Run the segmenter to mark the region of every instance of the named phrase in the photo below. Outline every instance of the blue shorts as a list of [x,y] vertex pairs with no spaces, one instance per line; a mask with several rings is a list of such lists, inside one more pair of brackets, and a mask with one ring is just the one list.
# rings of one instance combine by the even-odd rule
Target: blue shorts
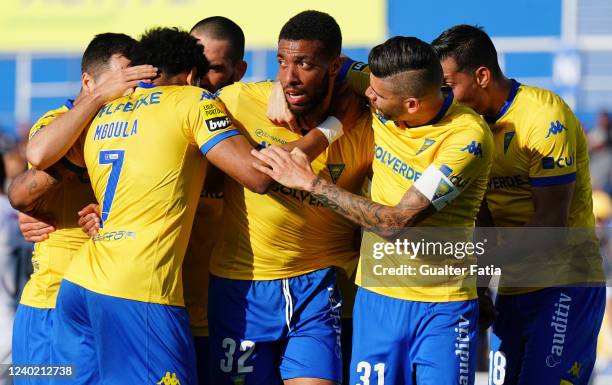
[[473,384],[475,376],[477,342],[478,304],[477,300],[437,303],[402,300],[378,294],[363,288],[358,288],[353,314],[353,346],[350,371],[351,375],[350,384],[438,385],[465,384]]
[[[14,365],[47,365],[51,363],[51,333],[53,325],[53,309],[39,308],[31,307],[26,305],[20,304],[17,309],[14,321],[12,343],[12,360]],[[50,382],[45,377],[14,377],[14,383],[18,385],[33,384],[40,385]]]
[[336,276],[334,268],[327,268],[300,276],[286,279],[263,281],[234,280],[211,276],[209,288],[209,325],[213,384],[218,385],[233,385],[238,383],[248,385],[279,385],[283,380],[295,378],[319,378],[341,383],[342,372],[340,334],[341,330],[341,312],[342,299],[336,285]]
[[566,288],[549,288],[521,295],[498,295],[496,302],[498,316],[493,326],[491,336],[491,350],[489,354],[489,371],[490,383],[497,385],[505,384],[566,385],[587,384],[595,363],[597,338],[601,325],[605,307],[605,287],[568,287]]
[[209,348],[209,337],[199,336],[194,336],[194,344],[195,348],[197,369],[198,381],[198,385],[211,385],[212,383],[210,377],[210,365],[211,365]]
[[[55,313],[55,324],[52,335],[53,348],[52,357],[55,364],[66,365],[73,365],[75,374],[69,383],[74,384],[176,384],[196,384],[197,380],[194,345],[185,308],[136,301],[98,294],[63,279],[58,295]],[[66,380],[58,379],[51,383],[65,384]]]

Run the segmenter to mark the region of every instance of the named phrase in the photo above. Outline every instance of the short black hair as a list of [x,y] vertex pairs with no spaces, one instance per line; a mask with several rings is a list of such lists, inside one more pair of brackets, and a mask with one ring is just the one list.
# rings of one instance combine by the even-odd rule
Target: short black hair
[[449,57],[454,59],[460,72],[470,73],[483,66],[491,70],[494,78],[498,78],[502,76],[502,72],[498,62],[497,52],[491,39],[481,27],[462,24],[450,28],[445,31],[432,42],[432,45],[442,61]]
[[234,64],[244,59],[245,43],[245,36],[240,26],[233,21],[223,16],[213,16],[204,19],[196,23],[192,28],[190,32],[192,34],[196,33],[206,35],[213,39],[218,40],[229,41],[231,48],[231,52],[232,60]]
[[342,34],[339,26],[333,17],[326,13],[312,10],[308,10],[299,13],[291,18],[281,29],[278,40],[289,40],[294,41],[301,40],[318,41],[322,43],[322,53],[329,58],[339,57],[342,44]]
[[197,76],[201,76],[207,72],[208,68],[208,62],[202,53],[203,49],[202,45],[192,36],[188,32],[174,28],[164,28],[161,27],[148,30],[142,36],[132,56],[132,66],[147,64],[157,67],[160,72],[167,76],[173,76],[181,73],[190,71],[195,67]]
[[117,33],[103,33],[95,36],[88,45],[84,52],[81,63],[81,71],[95,77],[99,75],[104,68],[108,63],[112,56],[118,54],[130,59],[137,41],[128,35]]
[[396,36],[373,48],[369,54],[368,61],[371,73],[378,78],[385,78],[402,74],[406,74],[397,85],[402,91],[415,97],[420,97],[430,92],[439,90],[442,85],[443,75],[440,61],[432,47],[427,43],[415,37]]

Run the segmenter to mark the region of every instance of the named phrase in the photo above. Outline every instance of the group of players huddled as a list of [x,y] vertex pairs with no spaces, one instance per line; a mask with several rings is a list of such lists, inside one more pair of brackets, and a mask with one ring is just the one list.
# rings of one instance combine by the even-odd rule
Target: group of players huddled
[[[500,289],[493,312],[487,292],[468,274],[441,279],[436,285],[403,284],[374,286],[365,284],[358,249],[363,232],[392,240],[408,227],[473,228],[478,217],[479,225],[509,227],[594,228],[586,140],[576,117],[558,95],[505,78],[498,64],[495,46],[482,29],[462,24],[446,30],[430,44],[413,37],[396,36],[371,49],[367,65],[341,55],[341,30],[331,15],[305,10],[286,22],[278,37],[278,73],[276,82],[240,83],[246,69],[243,31],[232,21],[219,15],[202,20],[189,33],[173,28],[151,28],[137,41],[123,34],[101,33],[90,42],[82,57],[82,89],[77,99],[45,114],[32,128],[26,154],[31,168],[14,180],[8,193],[13,206],[22,212],[21,223],[25,235],[36,242],[33,258],[34,271],[23,293],[14,326],[12,362],[16,365],[72,365],[70,378],[15,377],[16,384],[53,383],[91,384],[342,385],[343,365],[352,385],[415,384],[474,384],[479,326],[492,326],[489,378],[490,384],[587,384],[593,368],[597,336],[603,316],[605,292],[595,237],[567,252],[568,260],[577,255],[599,284]],[[337,280],[356,271],[357,288],[351,326],[341,319],[342,299]],[[343,325],[353,330],[351,350],[342,354]],[[418,255],[413,264],[429,263]]]

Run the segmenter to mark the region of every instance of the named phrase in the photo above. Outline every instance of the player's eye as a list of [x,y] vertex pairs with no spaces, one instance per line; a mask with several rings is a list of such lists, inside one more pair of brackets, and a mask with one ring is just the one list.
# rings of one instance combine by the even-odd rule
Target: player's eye
[[305,61],[301,61],[300,64],[301,67],[308,70],[309,69],[310,69],[314,66],[310,63]]
[[284,67],[285,65],[286,67],[286,61],[284,59],[278,58],[277,60],[279,65]]

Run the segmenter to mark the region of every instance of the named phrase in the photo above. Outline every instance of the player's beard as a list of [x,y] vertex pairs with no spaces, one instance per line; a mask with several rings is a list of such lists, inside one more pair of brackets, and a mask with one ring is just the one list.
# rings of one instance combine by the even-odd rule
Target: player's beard
[[327,97],[329,92],[330,77],[329,73],[326,73],[321,85],[316,89],[316,93],[313,95],[311,100],[308,105],[303,108],[299,110],[294,110],[290,104],[289,108],[296,118],[301,118],[311,113],[318,108]]

